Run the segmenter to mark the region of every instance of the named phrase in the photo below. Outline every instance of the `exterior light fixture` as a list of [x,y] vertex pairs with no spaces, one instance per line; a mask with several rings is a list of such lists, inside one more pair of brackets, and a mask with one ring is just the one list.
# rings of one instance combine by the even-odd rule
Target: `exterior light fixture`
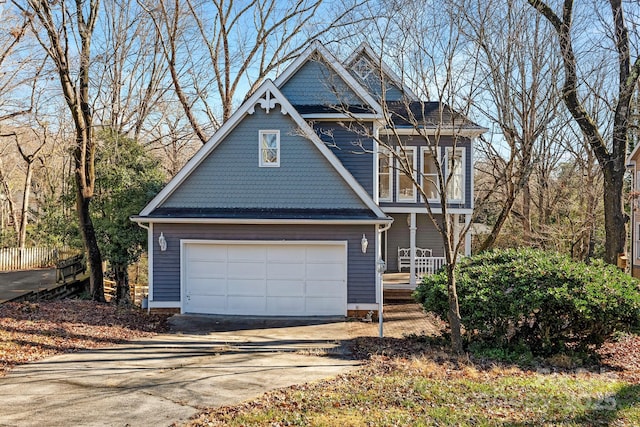
[[166,251],[167,247],[167,242],[162,232],[161,231],[160,237],[159,235],[158,241],[160,248],[161,251]]
[[361,242],[361,249],[363,254],[367,252],[368,245],[368,241],[365,235],[366,234],[363,234]]

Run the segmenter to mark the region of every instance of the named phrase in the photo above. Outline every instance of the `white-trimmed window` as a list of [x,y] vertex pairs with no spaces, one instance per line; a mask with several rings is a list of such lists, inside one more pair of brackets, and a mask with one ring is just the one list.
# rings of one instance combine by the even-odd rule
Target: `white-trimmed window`
[[463,148],[456,148],[455,151],[452,147],[448,147],[446,152],[447,154],[447,167],[446,176],[448,180],[447,191],[447,200],[455,202],[464,202],[464,186],[465,154]]
[[404,172],[406,165],[415,177],[416,169],[416,151],[415,147],[404,147],[404,149],[398,147],[397,172],[396,176],[397,188],[397,202],[416,202],[416,198],[417,192],[411,176]]
[[280,130],[259,130],[259,167],[280,167]]
[[421,147],[422,182],[423,190],[427,197],[427,200],[433,202],[439,202],[439,179],[436,164],[440,156],[440,148]]
[[384,148],[381,148],[378,154],[378,195],[379,201],[392,201],[392,196],[391,192],[392,188],[392,163],[393,159],[390,151]]

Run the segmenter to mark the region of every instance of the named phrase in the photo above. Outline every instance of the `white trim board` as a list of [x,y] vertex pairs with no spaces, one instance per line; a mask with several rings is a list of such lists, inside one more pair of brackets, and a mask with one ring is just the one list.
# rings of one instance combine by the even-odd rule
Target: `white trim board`
[[391,218],[387,217],[376,219],[356,219],[352,220],[344,219],[335,220],[325,219],[249,219],[241,218],[242,219],[231,218],[160,218],[136,216],[131,216],[130,220],[137,223],[167,223],[171,224],[178,223],[220,224],[226,224],[267,225],[271,224],[275,225],[279,224],[300,225],[367,225],[384,224],[394,222]]

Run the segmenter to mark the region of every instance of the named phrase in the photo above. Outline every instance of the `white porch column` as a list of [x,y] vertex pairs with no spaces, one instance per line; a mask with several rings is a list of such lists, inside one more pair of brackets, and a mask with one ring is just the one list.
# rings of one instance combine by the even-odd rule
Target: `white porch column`
[[465,236],[465,245],[464,252],[465,256],[471,256],[472,238],[471,230],[469,226],[471,222],[471,219],[472,215],[470,214],[466,214],[465,217],[465,228],[467,232]]
[[410,221],[409,225],[410,235],[410,285],[412,288],[416,287],[416,231],[417,230],[416,223],[416,213],[412,211],[409,215]]
[[460,237],[459,214],[454,214],[451,216],[453,225],[452,229],[454,238],[454,247],[457,247],[460,241]]

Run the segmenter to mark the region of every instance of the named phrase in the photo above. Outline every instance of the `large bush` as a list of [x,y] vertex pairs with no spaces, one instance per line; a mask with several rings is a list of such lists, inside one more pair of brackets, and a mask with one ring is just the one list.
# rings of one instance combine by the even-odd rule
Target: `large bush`
[[[574,261],[558,254],[532,250],[515,250],[511,249],[487,252],[461,260],[456,269],[458,294],[462,320],[469,340],[482,342],[495,348],[529,350],[535,355],[546,356],[571,350],[583,350],[599,346],[615,332],[637,328],[640,324],[640,290],[638,282],[615,267],[598,261],[588,264]],[[448,309],[446,272],[442,271],[435,275],[426,277],[413,294],[426,310],[434,312],[445,318]]]

